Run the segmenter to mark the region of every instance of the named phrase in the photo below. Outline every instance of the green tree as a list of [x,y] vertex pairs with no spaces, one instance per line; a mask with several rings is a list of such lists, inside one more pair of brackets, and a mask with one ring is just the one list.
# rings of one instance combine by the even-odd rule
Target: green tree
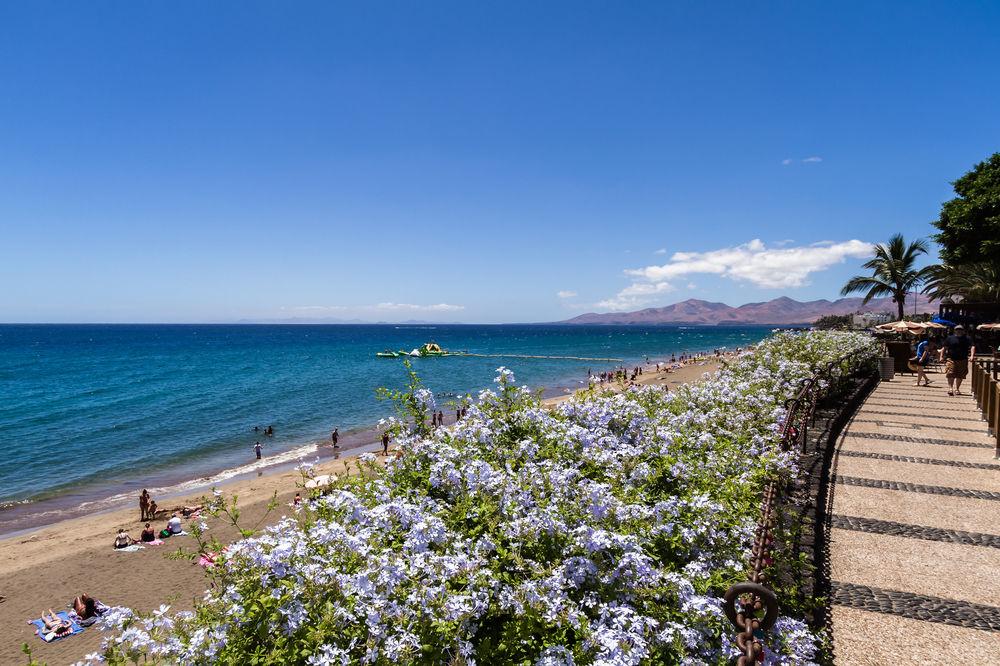
[[954,191],[958,196],[944,203],[938,220],[933,223],[940,231],[933,239],[942,246],[941,255],[947,264],[956,265],[985,262],[1000,267],[1000,151],[978,165],[953,183]]
[[899,319],[903,319],[905,299],[907,294],[921,284],[928,274],[927,269],[916,269],[915,264],[918,256],[928,252],[926,240],[919,239],[907,244],[901,234],[895,234],[887,243],[874,245],[875,256],[862,266],[872,271],[872,276],[856,276],[850,279],[841,290],[842,295],[866,291],[862,304],[866,304],[875,297],[890,296],[897,306]]
[[929,267],[928,278],[923,291],[936,300],[947,298],[958,299],[968,302],[989,302],[1000,303],[1000,264],[986,262],[959,265],[945,264]]
[[826,315],[821,317],[814,322],[813,327],[817,329],[825,330],[834,329],[847,329],[851,328],[853,321],[853,315],[848,314],[846,315]]

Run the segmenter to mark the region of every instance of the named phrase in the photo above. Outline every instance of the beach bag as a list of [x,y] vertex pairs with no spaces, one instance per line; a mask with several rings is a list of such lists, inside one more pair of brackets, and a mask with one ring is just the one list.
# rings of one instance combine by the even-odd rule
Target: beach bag
[[172,534],[169,529],[165,528],[159,532],[159,534],[160,538],[164,539],[168,538],[173,535]]

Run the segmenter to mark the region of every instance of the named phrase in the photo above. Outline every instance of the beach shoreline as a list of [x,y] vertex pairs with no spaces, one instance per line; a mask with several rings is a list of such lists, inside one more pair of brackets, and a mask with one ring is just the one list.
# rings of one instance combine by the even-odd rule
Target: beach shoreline
[[[249,453],[245,462],[190,474],[187,467],[173,468],[167,460],[162,471],[154,474],[146,473],[138,480],[116,480],[112,486],[108,482],[64,490],[47,497],[0,502],[0,539],[17,536],[48,525],[53,525],[66,520],[123,508],[132,503],[142,488],[147,488],[155,499],[171,499],[188,495],[234,480],[249,479],[262,473],[269,474],[284,472],[303,462],[329,461],[375,449],[380,436],[376,423],[343,430],[340,435],[340,447],[334,450],[328,437],[313,437],[304,440],[281,443],[275,453],[268,452],[268,439],[261,434],[260,439],[266,446],[263,460],[255,460]],[[587,377],[555,377],[552,382],[541,387],[543,397],[547,399],[564,399],[587,386]],[[632,362],[650,369],[657,363],[667,363],[668,356],[648,359],[647,365],[637,360]],[[708,350],[688,353],[697,356],[709,355]],[[446,420],[453,420],[453,414],[445,413]]]
[[[117,507],[0,537],[0,624],[8,628],[0,642],[0,664],[25,662],[20,645],[27,643],[37,658],[51,665],[70,663],[99,648],[103,633],[97,628],[48,644],[38,639],[27,622],[49,608],[60,610],[78,594],[85,592],[110,605],[125,605],[140,611],[150,611],[165,603],[176,610],[191,609],[210,584],[202,569],[190,560],[165,557],[179,548],[195,549],[197,545],[192,536],[172,537],[162,546],[131,552],[114,551],[111,543],[119,527],[137,537],[141,527],[138,508]],[[230,479],[216,486],[227,496],[238,496],[244,525],[268,524],[292,513],[291,504],[295,493],[301,491],[302,473],[293,468],[260,470],[249,477]],[[700,364],[693,363],[669,372],[644,371],[635,383],[640,385],[655,384],[670,388],[697,380],[719,367],[715,358]],[[375,444],[342,450],[339,458],[321,459],[312,470],[316,474],[346,474],[349,462],[366,450],[381,449]],[[161,510],[195,503],[211,491],[207,487],[163,498]],[[237,530],[219,519],[208,518],[208,535],[226,544],[239,538]],[[551,406],[569,398],[576,392],[544,399]],[[269,514],[266,506],[277,497],[277,509]],[[605,384],[602,389],[617,390],[616,384]],[[164,527],[162,518],[152,525],[157,529]]]

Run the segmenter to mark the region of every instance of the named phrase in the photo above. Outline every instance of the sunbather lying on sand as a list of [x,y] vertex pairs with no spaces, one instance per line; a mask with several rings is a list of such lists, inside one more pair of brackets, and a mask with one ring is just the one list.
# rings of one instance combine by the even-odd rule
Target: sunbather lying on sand
[[72,603],[73,608],[78,617],[82,620],[86,620],[98,615],[97,601],[85,593],[75,598]]
[[70,633],[72,630],[72,622],[59,618],[52,609],[49,609],[41,614],[41,619],[45,628],[45,634],[42,636],[45,641],[50,641],[57,637]]

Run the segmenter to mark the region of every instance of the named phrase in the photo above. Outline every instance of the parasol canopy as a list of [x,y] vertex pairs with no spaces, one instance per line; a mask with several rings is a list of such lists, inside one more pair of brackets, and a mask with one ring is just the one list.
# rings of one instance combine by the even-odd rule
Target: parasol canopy
[[876,327],[879,330],[895,332],[909,332],[918,333],[923,331],[927,328],[924,324],[917,322],[903,320],[880,325]]
[[985,323],[987,324],[982,324],[977,327],[977,330],[986,331],[1000,331],[1000,323]]

